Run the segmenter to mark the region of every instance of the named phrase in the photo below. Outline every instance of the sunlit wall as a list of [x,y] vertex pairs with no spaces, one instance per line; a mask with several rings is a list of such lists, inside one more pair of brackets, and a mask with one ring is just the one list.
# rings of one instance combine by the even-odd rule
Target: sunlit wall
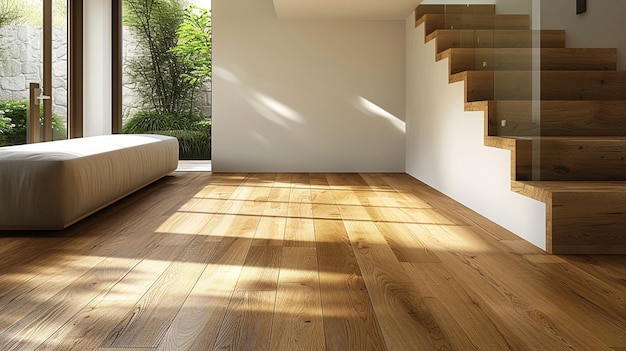
[[404,21],[277,20],[272,0],[213,0],[213,117],[212,158],[214,171],[292,171],[313,172],[404,171],[405,133],[404,129],[405,87],[404,62],[405,38]]

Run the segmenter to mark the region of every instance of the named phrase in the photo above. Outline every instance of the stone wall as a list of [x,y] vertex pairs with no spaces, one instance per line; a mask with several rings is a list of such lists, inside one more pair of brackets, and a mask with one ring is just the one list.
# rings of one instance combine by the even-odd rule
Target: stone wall
[[[29,99],[29,82],[43,82],[42,33],[41,27],[29,26],[5,26],[0,29],[1,52],[0,57],[0,101],[12,100],[16,101]],[[67,115],[67,78],[68,74],[67,63],[67,27],[53,27],[53,112],[65,119]]]

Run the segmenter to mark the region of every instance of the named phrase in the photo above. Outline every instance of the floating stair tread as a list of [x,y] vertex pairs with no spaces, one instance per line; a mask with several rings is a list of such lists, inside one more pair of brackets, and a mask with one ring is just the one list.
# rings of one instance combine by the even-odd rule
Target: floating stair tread
[[537,121],[533,121],[533,102],[528,100],[492,100],[466,103],[466,111],[485,111],[488,124],[487,135],[496,136],[500,135],[521,136],[537,135],[548,136],[615,136],[626,135],[626,100],[546,100],[540,102],[539,113],[536,117]]
[[[626,181],[626,136],[612,136],[608,137],[592,136],[567,137],[557,136],[539,136],[537,137],[509,137],[514,144],[501,144],[506,148],[511,148],[516,157],[516,163],[512,174],[513,180],[531,180],[538,176],[538,180],[551,181]],[[533,164],[533,157],[539,157]]]
[[[626,195],[626,181],[515,181],[516,185],[515,189],[519,192],[528,192],[528,196],[540,200],[546,199],[545,194],[560,192],[586,192],[591,193],[614,192],[622,193]],[[530,191],[530,189],[536,189],[536,191]]]
[[615,182],[605,181],[512,181],[512,190],[526,196],[545,203],[549,201],[553,193],[619,193],[626,196],[626,181],[619,181]]
[[626,100],[626,71],[578,71],[574,72],[564,71],[542,71],[541,74],[541,96],[542,100]]
[[483,4],[471,5],[460,5],[456,4],[448,5],[443,5],[433,4],[431,5],[420,5],[416,8],[415,13],[415,17],[416,23],[422,19],[425,14],[444,14],[448,13],[463,14],[495,14],[496,10],[495,5],[487,5]]
[[528,30],[507,30],[503,29],[495,30],[466,30],[439,29],[425,36],[425,42],[436,39],[436,52],[439,53],[450,48],[523,48],[531,48],[535,46],[533,37],[536,35],[540,37],[540,46],[546,48],[565,48],[565,30],[542,30],[538,31]]
[[[473,70],[482,71],[510,71],[533,70],[533,61],[534,49],[530,48],[451,48],[437,54],[437,60],[449,59],[450,74]],[[542,48],[540,52],[540,65],[542,71],[549,70],[567,71],[571,70],[590,71],[615,71],[617,67],[617,49],[611,48]]]
[[541,48],[541,71],[578,70],[586,71],[589,70],[602,70],[615,71],[617,68],[617,48]]
[[607,141],[622,142],[626,142],[626,136],[621,135],[619,136],[592,136],[585,135],[581,136],[504,136],[519,140],[530,140],[552,142],[567,141],[588,142]]
[[626,146],[626,136],[485,136],[485,145],[487,146],[511,150],[518,146],[520,142],[529,143],[535,142],[558,143],[596,143],[600,142],[615,143],[622,143]]
[[[575,71],[541,71],[541,100],[626,100],[626,71]],[[464,71],[450,76],[450,82],[465,81],[466,102],[486,100],[529,100],[532,96],[532,85],[533,71]],[[494,92],[494,86],[499,88]]]
[[429,35],[436,30],[443,29],[481,29],[498,30],[502,29],[515,30],[530,30],[530,19],[528,15],[500,14],[424,14],[420,20],[416,22],[416,27],[421,24],[425,24],[425,35]]

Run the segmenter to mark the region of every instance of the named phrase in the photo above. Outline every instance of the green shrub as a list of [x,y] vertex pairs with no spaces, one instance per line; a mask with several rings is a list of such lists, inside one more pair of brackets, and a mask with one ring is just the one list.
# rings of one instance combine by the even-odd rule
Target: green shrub
[[[17,145],[26,143],[27,129],[27,124],[29,113],[28,101],[5,101],[0,103],[0,111],[3,111],[4,123],[9,126],[0,142],[4,139],[4,145]],[[53,114],[52,116],[53,138],[54,140],[67,139],[67,130],[60,116]],[[43,106],[40,106],[40,126],[43,126]],[[43,135],[43,130],[41,130],[39,135]]]
[[164,114],[153,112],[139,112],[132,116],[123,126],[123,133],[135,134],[161,130],[179,130],[194,129],[194,125],[202,119],[201,117],[190,115]]
[[193,115],[160,114],[155,112],[144,112],[137,113],[126,122],[123,127],[123,133],[130,134],[139,134],[144,133],[165,135],[177,138],[179,143],[179,158],[183,160],[198,159],[210,159],[211,155],[210,143],[211,127],[211,121],[206,119],[201,116]]
[[4,117],[11,127],[7,132],[5,139],[6,145],[16,145],[26,143],[26,124],[28,113],[28,101],[7,101],[5,102],[0,102],[0,108],[4,113]]
[[10,133],[10,132],[12,128],[11,120],[5,117],[4,116],[4,111],[0,111],[0,148],[1,146],[5,146],[7,145],[7,141],[6,141],[8,133]]
[[194,124],[192,129],[198,131],[202,132],[209,136],[210,138],[211,132],[211,127],[212,125],[211,120],[203,118],[203,119],[199,121]]
[[184,160],[202,160],[211,159],[211,148],[210,137],[204,132],[193,130],[163,130],[161,131],[154,131],[150,133],[154,134],[165,135],[178,138],[179,147],[179,159]]

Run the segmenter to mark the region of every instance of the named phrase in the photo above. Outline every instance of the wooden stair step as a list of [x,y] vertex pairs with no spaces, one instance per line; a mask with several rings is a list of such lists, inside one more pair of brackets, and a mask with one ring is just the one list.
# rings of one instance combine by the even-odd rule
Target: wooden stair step
[[[553,181],[626,181],[626,136],[596,137],[589,137],[585,136],[573,137],[539,136],[541,137],[501,137],[501,139],[510,139],[512,144],[490,145],[487,141],[495,137],[485,138],[487,145],[511,149],[515,154],[515,161],[512,179],[522,181],[532,180]],[[533,172],[533,166],[539,167]]]
[[534,145],[539,147],[540,163],[540,180],[557,181],[583,181],[587,180],[604,181],[626,181],[626,136],[614,136],[612,137],[538,137],[538,141]]
[[461,30],[439,29],[426,36],[425,42],[435,39],[436,53],[440,53],[451,48],[534,48],[533,37],[538,36],[540,47],[547,48],[565,48],[565,30],[543,30],[539,31],[527,30]]
[[416,23],[426,14],[452,14],[450,13],[459,14],[496,14],[496,9],[495,5],[484,5],[486,4],[468,5],[452,4],[448,5],[440,4],[428,4],[426,5],[420,5],[416,8],[415,13],[415,19]]
[[530,19],[528,15],[510,15],[488,14],[424,14],[420,20],[416,22],[416,26],[423,23],[425,26],[425,35],[429,35],[436,30],[445,29],[480,29],[499,30],[503,29],[512,30],[530,30]]
[[621,136],[626,135],[626,100],[546,100],[539,103],[539,114],[533,117],[533,101],[498,100],[497,101],[475,102],[467,104],[466,111],[485,111],[487,135],[494,136],[613,136]]
[[485,136],[485,145],[511,150],[511,190],[545,203],[546,207],[546,251],[555,254],[626,254],[626,181],[527,181],[516,179],[516,172],[532,161],[532,146],[528,139],[522,139]]
[[[626,71],[541,71],[541,100],[626,100]],[[466,71],[450,75],[450,82],[465,81],[465,102],[488,100],[532,100],[532,83],[533,71]]]
[[541,50],[541,71],[575,70],[590,71],[597,70],[602,70],[615,71],[617,68],[617,48],[545,48]]
[[546,211],[547,251],[556,254],[626,254],[626,182],[573,182],[513,181],[512,190],[524,195],[546,203]]
[[[436,55],[438,60],[449,59],[450,75],[465,71],[488,71],[493,70],[497,71],[504,70],[512,71],[533,69],[533,51],[537,51],[530,48],[451,48]],[[615,71],[617,66],[617,49],[609,48],[542,48],[540,52],[540,64],[541,70],[558,70],[562,71],[573,70],[591,71],[596,70],[610,70]]]

